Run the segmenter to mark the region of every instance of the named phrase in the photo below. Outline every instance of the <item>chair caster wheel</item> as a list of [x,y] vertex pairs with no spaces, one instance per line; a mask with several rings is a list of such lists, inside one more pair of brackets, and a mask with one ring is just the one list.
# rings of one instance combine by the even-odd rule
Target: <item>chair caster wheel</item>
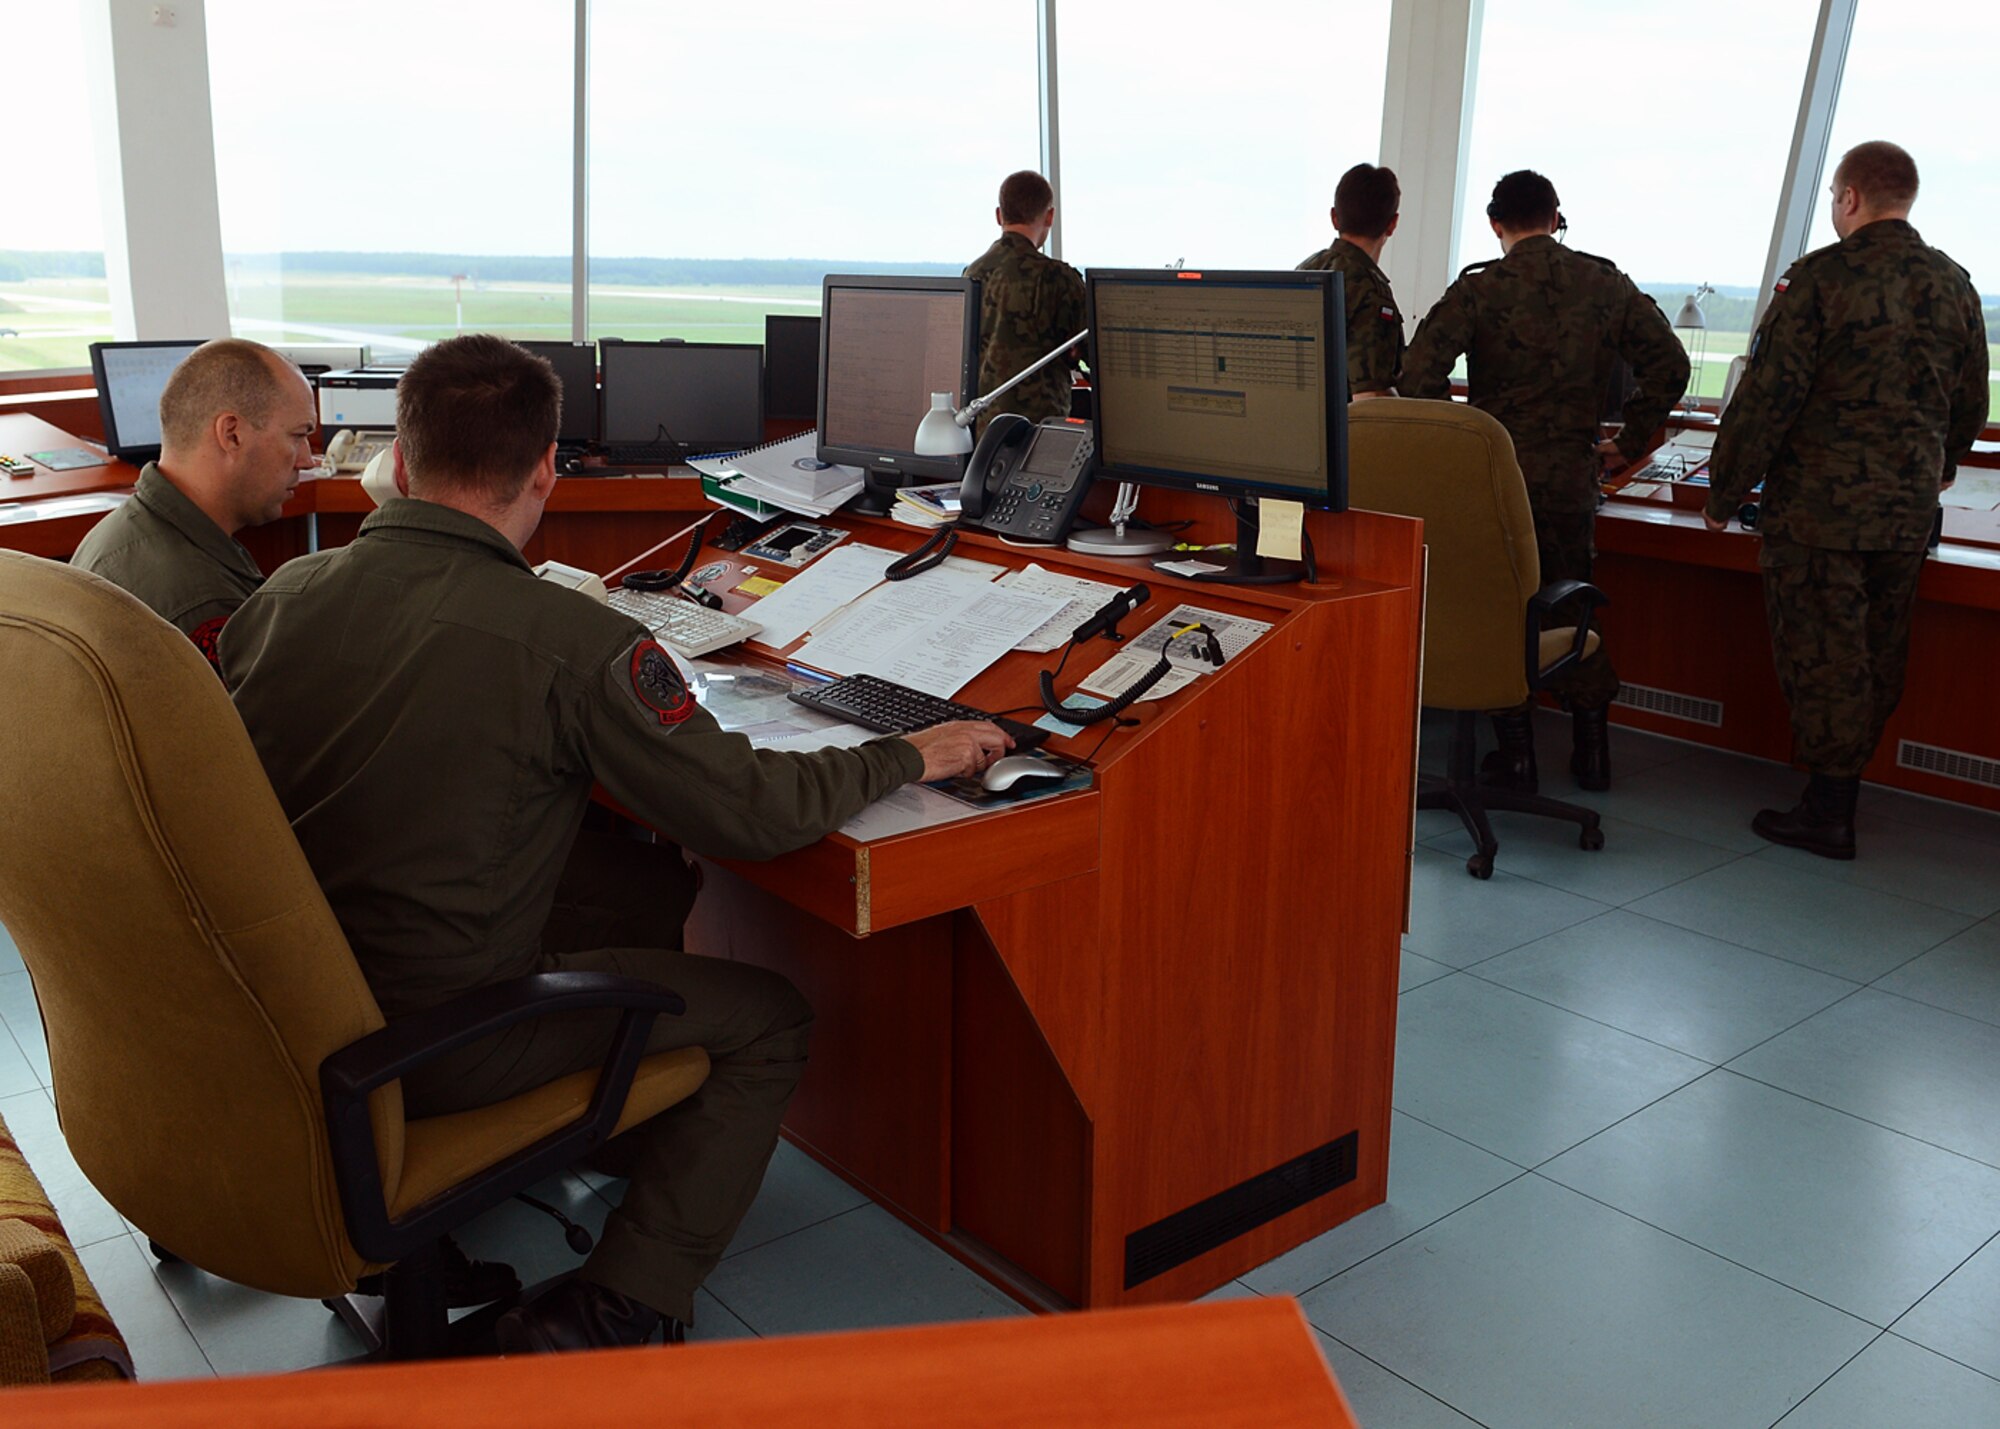
[[156,1241],[149,1239],[147,1243],[149,1251],[157,1262],[164,1265],[179,1264],[183,1263],[182,1259],[162,1246]]
[[1493,872],[1493,858],[1491,854],[1476,853],[1467,860],[1466,867],[1469,874],[1480,880],[1490,880]]
[[1605,844],[1605,838],[1601,827],[1587,827],[1582,830],[1579,839],[1579,846],[1586,851],[1601,851]]

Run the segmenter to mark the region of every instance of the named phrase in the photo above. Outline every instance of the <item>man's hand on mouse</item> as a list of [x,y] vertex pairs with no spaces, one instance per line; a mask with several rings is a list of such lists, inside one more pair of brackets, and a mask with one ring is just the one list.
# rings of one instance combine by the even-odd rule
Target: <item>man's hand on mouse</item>
[[963,776],[978,776],[1013,747],[1013,739],[995,725],[985,721],[957,721],[939,725],[904,736],[924,759],[924,769],[921,778],[924,782]]

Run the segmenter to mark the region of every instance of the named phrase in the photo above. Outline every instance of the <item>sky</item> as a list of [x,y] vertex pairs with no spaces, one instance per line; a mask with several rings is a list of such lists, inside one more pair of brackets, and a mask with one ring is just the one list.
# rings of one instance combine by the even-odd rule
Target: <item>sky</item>
[[[600,255],[967,261],[990,242],[997,177],[1039,163],[1034,0],[947,7],[930,0],[757,0],[754,6],[594,0],[590,245]],[[567,0],[345,0],[339,5],[207,0],[211,79],[225,248],[566,254],[570,241],[572,8]],[[1333,181],[1352,162],[1377,157],[1390,0],[1061,0],[1059,28],[1066,258],[1084,265],[1288,266],[1323,244]],[[1481,210],[1496,176],[1534,166],[1557,183],[1576,247],[1609,257],[1644,282],[1760,283],[1817,6],[1812,0],[1485,0],[1459,263],[1494,252]],[[1896,137],[1915,152],[1927,182],[1915,221],[1991,290],[2000,288],[2000,149],[1973,61],[1956,82],[1948,57],[2000,50],[2000,8],[1945,0],[1863,0],[1834,132],[1835,152],[1862,137]],[[66,124],[8,145],[11,191],[68,195],[28,209],[6,246],[96,249],[103,239],[95,192],[90,126]],[[72,75],[84,67],[76,0],[0,4],[0,53],[38,55],[37,72]],[[1830,241],[1822,206],[1813,242]]]

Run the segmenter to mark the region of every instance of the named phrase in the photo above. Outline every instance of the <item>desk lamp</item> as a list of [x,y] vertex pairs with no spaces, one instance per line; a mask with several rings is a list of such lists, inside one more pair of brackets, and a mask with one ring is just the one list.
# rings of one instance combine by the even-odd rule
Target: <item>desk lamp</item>
[[[962,455],[971,452],[974,444],[970,429],[974,422],[1008,391],[1088,338],[1089,332],[1086,328],[990,391],[954,412],[949,393],[932,393],[932,407],[919,424],[912,448],[916,454],[929,456]],[[1070,549],[1111,556],[1141,556],[1158,554],[1171,548],[1172,539],[1160,533],[1128,530],[1127,524],[1136,513],[1138,495],[1136,486],[1121,482],[1111,516],[1112,530],[1077,533],[1069,538]]]
[[1714,294],[1715,288],[1703,282],[1685,300],[1673,322],[1675,330],[1695,334],[1692,338],[1684,339],[1688,346],[1693,370],[1685,398],[1686,409],[1691,412],[1698,410],[1697,396],[1705,363],[1707,342],[1705,314],[1701,306],[1701,299]]

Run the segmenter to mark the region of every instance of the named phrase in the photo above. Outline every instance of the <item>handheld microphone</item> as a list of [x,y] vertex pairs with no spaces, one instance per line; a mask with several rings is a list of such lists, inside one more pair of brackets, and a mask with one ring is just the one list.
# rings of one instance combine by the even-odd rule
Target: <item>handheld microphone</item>
[[1109,632],[1114,639],[1124,638],[1116,634],[1116,627],[1123,618],[1150,600],[1150,590],[1144,583],[1136,583],[1132,587],[1113,596],[1096,612],[1074,630],[1070,640],[1074,643],[1081,643],[1100,634]]

